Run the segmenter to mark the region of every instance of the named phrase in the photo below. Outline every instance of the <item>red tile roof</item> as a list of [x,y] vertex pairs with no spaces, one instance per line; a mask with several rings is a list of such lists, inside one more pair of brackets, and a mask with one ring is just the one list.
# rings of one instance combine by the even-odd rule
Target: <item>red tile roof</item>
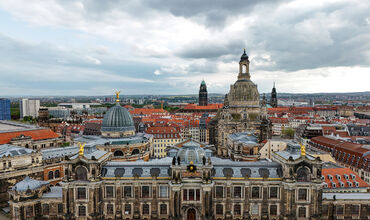
[[190,104],[186,105],[183,109],[190,110],[190,109],[199,110],[214,110],[219,109],[223,107],[223,104],[209,104],[206,106],[200,106],[196,104]]
[[138,108],[134,109],[130,111],[129,112],[133,115],[145,115],[158,114],[165,115],[169,113],[166,110],[162,109],[151,109],[141,108]]
[[[323,175],[327,184],[327,188],[334,188],[333,185],[332,183],[335,183],[336,187],[335,188],[353,188],[357,188],[355,182],[358,182],[359,186],[357,187],[361,188],[365,187],[369,187],[369,184],[368,184],[358,176],[355,172],[348,168],[326,168],[322,169],[322,177]],[[340,181],[344,184],[343,187],[340,185],[339,181]],[[331,175],[332,179],[332,180],[329,179],[331,178],[327,175]],[[344,174],[346,174],[348,179],[347,180]],[[352,176],[356,177],[353,180]],[[349,183],[353,184],[352,185],[351,187]],[[339,176],[340,180],[337,180]]]
[[32,140],[40,140],[56,138],[60,137],[56,134],[56,133],[49,129],[39,129],[35,130],[31,130],[21,131],[12,132],[0,133],[0,144],[7,144],[12,140],[10,139],[18,137],[21,135],[27,136],[31,136]]

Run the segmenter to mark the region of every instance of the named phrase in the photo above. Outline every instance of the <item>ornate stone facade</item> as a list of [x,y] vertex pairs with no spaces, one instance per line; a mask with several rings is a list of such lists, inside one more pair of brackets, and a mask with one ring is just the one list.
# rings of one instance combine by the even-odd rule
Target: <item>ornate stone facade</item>
[[[256,134],[263,134],[262,140],[266,138],[268,132],[259,131],[263,120],[265,118],[263,107],[260,103],[260,96],[257,87],[257,85],[252,82],[249,70],[249,59],[244,50],[239,63],[239,70],[238,79],[234,84],[230,86],[230,91],[225,97],[224,106],[218,113],[214,120],[215,122],[211,123],[210,132],[210,137],[214,139],[209,141],[217,147],[217,155],[224,157],[230,157],[226,144],[228,135],[233,133],[250,131]],[[265,130],[269,128],[266,126]]]
[[[86,149],[86,154],[73,156],[65,161],[66,172],[60,193],[58,187],[53,187],[49,190],[38,188],[31,189],[26,197],[20,200],[15,196],[11,197],[11,212],[14,219],[25,219],[20,216],[35,217],[37,213],[40,218],[59,219],[183,219],[187,220],[216,219],[320,219],[322,210],[322,193],[323,183],[321,177],[322,162],[309,155],[301,153],[299,145],[289,145],[286,151],[273,153],[273,161],[237,162],[213,156],[213,152],[208,147],[202,148],[197,142],[190,141],[179,147],[174,147],[168,151],[168,157],[149,161],[123,162],[110,161],[111,153],[105,153],[94,148]],[[14,188],[10,191],[10,195],[19,195],[20,189]],[[366,208],[365,200],[360,202]],[[34,210],[31,215],[27,210]]]

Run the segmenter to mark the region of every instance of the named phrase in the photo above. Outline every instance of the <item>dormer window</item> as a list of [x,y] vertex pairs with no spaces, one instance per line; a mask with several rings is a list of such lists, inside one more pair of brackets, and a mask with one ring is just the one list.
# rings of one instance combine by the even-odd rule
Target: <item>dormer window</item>
[[353,174],[350,174],[352,179],[355,180],[356,178],[357,177]]
[[336,178],[339,180],[341,180],[341,176],[337,174],[336,173]]
[[348,180],[349,178],[350,177],[346,174],[344,174],[345,179]]
[[331,183],[333,188],[336,188],[336,183],[332,182]]
[[351,187],[352,187],[352,182],[347,181],[348,186]]
[[355,186],[358,187],[359,187],[359,182],[355,181],[354,182]]

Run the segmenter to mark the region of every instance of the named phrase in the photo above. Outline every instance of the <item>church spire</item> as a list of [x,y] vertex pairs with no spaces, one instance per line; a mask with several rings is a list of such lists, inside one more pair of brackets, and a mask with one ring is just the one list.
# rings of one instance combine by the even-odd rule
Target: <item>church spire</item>
[[247,54],[245,48],[244,50],[239,63],[239,71],[238,80],[250,80],[249,65],[249,58]]
[[202,80],[199,91],[199,106],[207,106],[208,104],[208,95],[207,88],[206,84],[204,80]]

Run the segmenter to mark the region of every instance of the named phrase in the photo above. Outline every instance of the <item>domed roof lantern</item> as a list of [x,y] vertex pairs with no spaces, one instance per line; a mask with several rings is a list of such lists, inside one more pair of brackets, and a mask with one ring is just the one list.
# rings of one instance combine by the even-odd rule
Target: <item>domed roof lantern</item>
[[[103,137],[104,135],[105,137],[105,132],[122,132],[126,133],[129,132],[130,134],[131,135],[135,133],[135,129],[133,119],[131,115],[127,109],[123,107],[119,104],[119,93],[121,92],[116,92],[116,105],[112,107],[108,110],[104,116],[101,129]],[[127,135],[122,135],[125,136]]]
[[241,61],[248,60],[249,57],[248,56],[246,53],[246,51],[244,47],[244,51],[241,57]]

